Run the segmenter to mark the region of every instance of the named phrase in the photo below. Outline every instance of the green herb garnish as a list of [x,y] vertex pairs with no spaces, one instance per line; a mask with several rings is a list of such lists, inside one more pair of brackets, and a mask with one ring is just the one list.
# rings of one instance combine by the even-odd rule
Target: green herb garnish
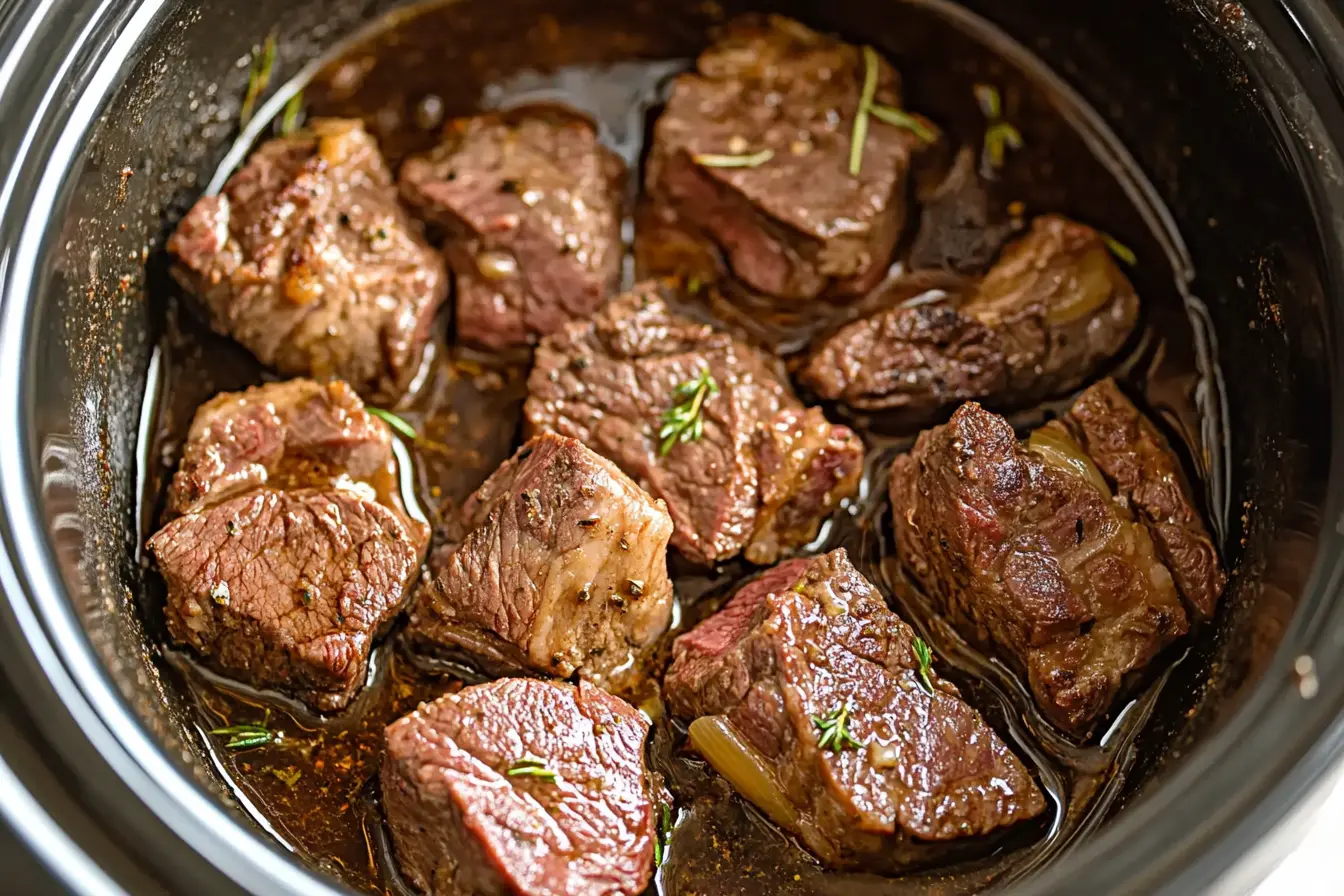
[[773,150],[767,148],[753,154],[723,154],[701,153],[693,156],[693,161],[702,167],[721,168],[756,168],[773,158],[774,154]]
[[257,100],[267,88],[276,59],[277,51],[275,34],[271,33],[266,38],[260,50],[255,52],[249,74],[247,89],[240,110],[240,124],[244,126],[251,120]]
[[861,170],[863,151],[867,136],[869,123],[868,118],[876,91],[879,71],[879,62],[876,52],[871,46],[865,45],[862,49],[865,68],[864,81],[853,125],[849,162],[849,174],[857,178]]
[[918,636],[914,636],[912,643],[912,649],[918,664],[917,673],[924,688],[931,697],[934,692],[934,688],[930,677],[932,657],[932,651],[926,642]]
[[657,834],[655,838],[654,851],[654,868],[660,867],[664,861],[666,846],[672,830],[672,812],[670,803],[663,803],[660,808],[660,816]]
[[292,789],[301,777],[301,771],[298,769],[283,770],[275,768],[271,768],[271,773],[288,787]]
[[512,763],[506,774],[511,777],[518,776],[535,777],[550,781],[556,781],[559,777],[558,773],[546,767],[544,760],[528,754]]
[[864,744],[851,735],[847,728],[850,710],[848,701],[822,717],[813,716],[812,720],[820,732],[818,743],[820,749],[838,753],[847,748],[861,748]]
[[1003,167],[1008,149],[1021,150],[1025,144],[1022,135],[1016,127],[1002,118],[1003,111],[1000,91],[992,85],[984,84],[976,84],[973,91],[981,110],[987,121],[987,125],[984,135],[984,159],[990,168],[995,169]]
[[287,102],[284,108],[280,124],[280,134],[284,136],[290,135],[298,129],[303,107],[303,91],[299,90]]
[[382,420],[401,435],[413,441],[418,438],[416,431],[409,423],[399,416],[389,411],[377,407],[365,406],[368,413]]
[[662,414],[659,436],[662,440],[659,455],[666,456],[676,444],[699,440],[703,434],[702,406],[708,397],[720,391],[707,366],[695,380],[691,380],[677,386],[674,394],[679,401]]
[[240,724],[222,728],[212,729],[209,734],[219,736],[228,736],[229,740],[225,744],[226,749],[241,750],[262,746],[279,741],[279,734],[268,729],[269,709],[261,724]]
[[1137,265],[1137,257],[1133,250],[1110,235],[1102,232],[1100,236],[1106,246],[1111,253],[1131,267]]
[[869,113],[882,122],[909,130],[926,142],[931,142],[935,140],[937,135],[921,118],[903,110],[877,103],[872,103],[869,108]]

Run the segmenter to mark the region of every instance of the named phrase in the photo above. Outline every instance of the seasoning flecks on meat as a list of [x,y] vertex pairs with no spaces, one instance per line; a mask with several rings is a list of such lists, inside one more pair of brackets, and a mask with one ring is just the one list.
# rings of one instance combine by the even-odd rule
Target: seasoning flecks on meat
[[399,205],[396,190],[376,143],[356,120],[318,119],[305,132],[264,142],[216,196],[202,197],[182,221],[168,244],[177,278],[203,301],[214,329],[239,341],[263,362],[283,374],[345,380],[364,396],[392,399],[404,392],[418,371],[434,315],[448,292],[443,263]]
[[531,440],[481,487],[462,510],[470,533],[441,563],[417,599],[409,632],[419,648],[458,648],[479,655],[495,666],[528,667],[563,678],[574,673],[607,686],[614,670],[630,668],[631,660],[667,629],[672,613],[672,585],[667,575],[666,550],[673,524],[666,511],[615,466],[575,440],[547,433]]
[[618,156],[600,143],[592,121],[562,107],[531,106],[449,122],[440,145],[427,154],[410,159],[401,167],[401,196],[422,215],[449,230],[445,250],[455,281],[459,339],[491,350],[530,344],[568,322],[592,314],[618,283],[623,249],[620,232],[625,166]]
[[863,865],[890,870],[918,860],[921,841],[945,841],[988,833],[1042,813],[1045,799],[1023,765],[953,686],[922,666],[912,629],[888,609],[882,597],[839,550],[822,556],[785,562],[739,590],[720,612],[677,640],[663,689],[670,709],[684,719],[693,719],[692,740],[699,749],[706,716],[738,742],[751,760],[734,765],[757,767],[756,792],[773,794],[762,808],[795,833],[829,866]]
[[1136,521],[1124,502],[1116,499],[1089,456],[1058,420],[1036,431],[1026,445],[1019,443],[1007,421],[971,402],[959,408],[949,423],[921,433],[911,453],[897,459],[891,472],[890,489],[897,550],[902,564],[942,613],[965,637],[1003,658],[1024,675],[1044,715],[1063,730],[1083,735],[1108,711],[1128,674],[1143,669],[1161,649],[1187,632],[1188,618],[1170,571],[1163,563],[1145,526]]
[[1084,391],[1075,402],[1064,421],[1112,487],[1148,529],[1156,547],[1195,619],[1210,618],[1228,581],[1217,552],[1185,482],[1178,459],[1156,427],[1125,396],[1109,377]]
[[982,280],[946,290],[942,296],[925,295],[847,325],[817,345],[800,374],[801,380],[822,397],[865,409],[901,408],[924,415],[971,398],[993,405],[1018,405],[1074,389],[1123,348],[1137,322],[1140,304],[1131,284],[1112,259],[1101,234],[1089,227],[1054,215],[1035,218],[1028,234],[1010,243]]
[[[735,276],[757,291],[786,300],[804,300],[823,294],[863,294],[883,277],[906,218],[906,184],[912,156],[924,141],[911,130],[870,118],[857,176],[850,169],[851,143],[868,63],[861,49],[823,35],[782,16],[747,15],[728,23],[715,43],[700,55],[695,71],[679,76],[655,128],[646,179],[650,195],[702,230],[722,249]],[[901,104],[899,76],[887,62],[874,54],[877,103],[896,108]]]
[[168,497],[164,526],[147,543],[167,583],[166,622],[172,639],[193,648],[211,667],[250,684],[286,691],[321,711],[341,710],[363,685],[372,643],[403,606],[429,535],[425,525],[408,517],[392,491],[395,481],[391,440],[385,424],[369,415],[347,384],[297,380],[217,396],[199,409]]
[[430,896],[507,893],[522,896],[633,896],[643,891],[652,873],[662,789],[645,765],[643,744],[650,728],[647,719],[629,705],[585,682],[575,686],[532,679],[505,679],[471,687],[424,705],[387,728],[381,783],[383,803],[399,867],[414,888]]
[[743,553],[755,563],[769,563],[812,539],[825,518],[858,489],[864,446],[851,429],[827,423],[818,410],[805,411],[767,355],[723,333],[670,312],[654,287],[646,283],[610,303],[590,321],[573,323],[538,345],[524,414],[533,431],[553,431],[578,440],[613,461],[653,496],[664,500],[674,523],[673,545],[698,563],[714,563]]

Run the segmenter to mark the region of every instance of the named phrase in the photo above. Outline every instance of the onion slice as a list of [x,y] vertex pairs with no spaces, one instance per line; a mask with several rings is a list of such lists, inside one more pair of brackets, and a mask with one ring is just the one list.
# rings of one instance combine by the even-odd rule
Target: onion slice
[[1104,477],[1079,444],[1058,424],[1049,424],[1033,431],[1028,438],[1028,448],[1039,455],[1048,464],[1068,470],[1085,478],[1109,498],[1112,492]]
[[690,742],[718,773],[728,780],[741,795],[761,809],[773,821],[786,829],[797,831],[801,827],[797,810],[789,800],[774,774],[770,761],[744,739],[726,718],[719,716],[705,716],[692,721],[689,727]]

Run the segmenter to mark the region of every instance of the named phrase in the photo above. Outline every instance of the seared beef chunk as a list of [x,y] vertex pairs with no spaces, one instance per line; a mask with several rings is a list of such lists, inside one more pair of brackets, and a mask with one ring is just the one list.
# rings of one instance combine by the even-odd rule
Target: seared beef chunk
[[672,586],[666,568],[666,547],[673,528],[668,512],[611,463],[574,440],[548,433],[534,438],[488,480],[463,508],[470,534],[446,559],[417,599],[409,632],[421,647],[458,647],[480,655],[495,665],[526,666],[564,678],[578,671],[584,677],[605,685],[612,670],[629,667],[631,658],[666,630],[672,612]]
[[920,225],[908,260],[913,269],[937,269],[968,276],[983,274],[1016,228],[1009,220],[994,220],[987,191],[979,178],[976,153],[968,147],[959,152],[947,176],[929,196],[922,198]]
[[923,415],[971,397],[996,405],[1018,405],[1075,388],[1123,347],[1138,320],[1139,302],[1132,286],[1111,258],[1102,236],[1091,228],[1055,215],[1036,218],[1029,233],[1008,245],[987,275],[977,284],[922,297],[842,327],[815,350],[799,377],[822,397],[866,409],[902,408]]
[[[674,643],[674,660],[663,685],[670,710],[686,720],[710,715],[755,757],[759,773],[774,779],[764,787],[778,795],[765,807],[828,865],[898,866],[919,853],[914,841],[943,841],[982,834],[1033,817],[1045,809],[1044,799],[1025,768],[975,710],[961,700],[955,687],[932,674],[923,682],[911,628],[890,611],[874,587],[851,565],[843,549],[824,556],[786,561],[741,589],[721,611]],[[691,730],[694,742],[702,743],[699,727],[709,721],[701,718]]]
[[239,341],[263,362],[284,374],[345,379],[363,395],[390,399],[404,392],[418,369],[434,315],[447,293],[444,265],[400,207],[392,180],[375,142],[355,120],[318,119],[305,132],[265,142],[229,180],[219,195],[202,197],[183,220],[167,245],[177,260],[175,275],[205,303],[214,329]]
[[431,896],[469,896],[473,894],[514,894],[518,896],[633,896],[643,891],[651,874],[657,832],[658,802],[665,798],[645,764],[643,745],[650,723],[632,707],[585,682],[575,686],[532,679],[505,679],[468,688],[425,705],[389,726],[381,776],[383,804],[400,868],[413,887]]
[[[696,71],[677,77],[665,110],[656,123],[646,180],[649,192],[709,235],[722,248],[735,275],[755,290],[784,299],[803,300],[823,293],[860,294],[871,288],[885,273],[905,219],[906,185],[912,155],[923,141],[910,130],[870,119],[858,177],[849,173],[852,130],[865,76],[865,56],[858,48],[817,33],[795,21],[779,16],[748,15],[728,23],[717,42],[699,56]],[[900,106],[899,77],[885,60],[877,58],[877,102],[890,106]],[[748,156],[771,154],[756,165],[719,166],[705,156]]]
[[298,380],[218,396],[199,409],[169,494],[166,523],[148,544],[167,583],[166,620],[172,638],[191,647],[219,671],[257,686],[282,689],[323,712],[343,708],[363,684],[372,642],[397,614],[415,576],[428,533],[424,524],[409,519],[388,490],[394,481],[391,440],[385,424],[369,415],[347,384]]
[[1226,584],[1226,577],[1211,539],[1188,490],[1178,460],[1156,427],[1127,399],[1112,380],[1106,379],[1089,388],[1079,397],[1066,418],[1069,428],[1120,497],[1147,527],[1160,556],[1166,564],[1195,619],[1210,618]]
[[530,344],[570,320],[585,318],[598,308],[619,279],[622,251],[620,230],[625,168],[620,158],[599,143],[593,122],[563,107],[534,106],[451,121],[446,127],[443,142],[428,154],[407,160],[400,174],[401,194],[416,210],[450,231],[445,250],[455,279],[458,335],[462,340],[490,349]]
[[[673,545],[702,564],[726,560],[744,551],[750,561],[765,564],[812,539],[825,516],[857,490],[864,446],[850,429],[828,423],[817,409],[803,409],[766,355],[712,328],[672,314],[649,284],[610,303],[590,321],[573,323],[538,345],[524,414],[534,431],[553,431],[579,440],[610,459],[653,495],[665,500],[675,526]],[[666,437],[665,422],[673,408],[681,409],[685,425]]]
[[1142,669],[1162,648],[1188,631],[1188,619],[1170,572],[1163,564],[1145,526],[1135,521],[1126,501],[1116,499],[1089,457],[1058,421],[1045,425],[1023,446],[1004,419],[970,402],[959,409],[947,424],[922,433],[911,453],[896,459],[890,482],[897,550],[902,563],[943,614],[967,637],[1024,672],[1041,710],[1059,728],[1082,735],[1109,709],[1127,674]]

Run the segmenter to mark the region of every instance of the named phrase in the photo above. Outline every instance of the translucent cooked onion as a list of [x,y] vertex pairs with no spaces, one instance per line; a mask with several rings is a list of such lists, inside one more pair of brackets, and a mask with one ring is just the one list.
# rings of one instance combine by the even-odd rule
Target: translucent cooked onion
[[776,823],[790,830],[799,830],[799,819],[797,811],[785,794],[774,775],[770,762],[742,738],[729,722],[721,716],[706,716],[694,720],[689,727],[689,737],[692,745],[742,796],[760,808]]
[[1098,469],[1079,444],[1058,424],[1044,426],[1032,432],[1028,440],[1028,448],[1038,454],[1048,463],[1054,466],[1070,470],[1084,477],[1099,489],[1104,495],[1111,496],[1111,491],[1106,481]]
[[1070,323],[1094,313],[1110,301],[1114,290],[1112,275],[1113,263],[1104,247],[1098,247],[1086,253],[1079,261],[1068,286],[1058,300],[1045,311],[1048,324],[1057,325]]

